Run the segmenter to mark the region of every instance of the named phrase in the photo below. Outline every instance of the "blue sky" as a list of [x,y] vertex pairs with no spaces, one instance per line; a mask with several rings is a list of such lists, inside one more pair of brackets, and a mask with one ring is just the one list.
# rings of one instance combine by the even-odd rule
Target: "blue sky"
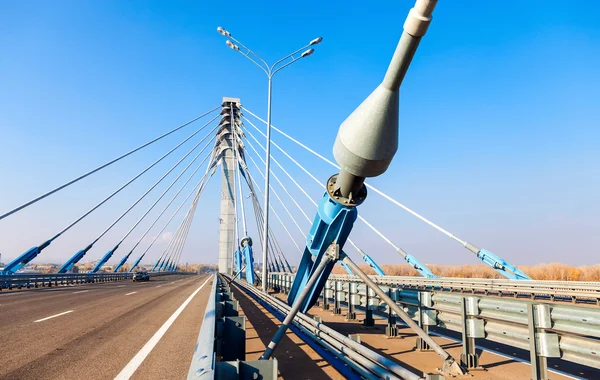
[[[349,2],[232,2],[225,6],[216,2],[23,1],[0,4],[0,213],[10,209],[218,105],[223,96],[240,97],[245,107],[262,116],[266,114],[266,78],[257,68],[227,47],[215,27],[222,25],[271,63],[319,35],[324,38],[314,55],[280,72],[274,82],[273,123],[328,157],[339,125],[382,79],[413,1]],[[599,90],[600,86],[600,27],[598,2],[518,1],[460,2],[441,1],[401,88],[400,148],[388,172],[370,182],[459,236],[492,251],[519,266],[551,261],[584,265],[598,263],[600,166]],[[45,240],[196,129],[199,123],[13,216],[0,221],[0,251],[4,262]],[[373,193],[358,211],[400,246],[426,263],[477,263],[476,259],[459,245]],[[180,157],[173,155],[47,248],[38,261],[63,261],[84,247]],[[183,261],[217,262],[219,178],[215,177],[201,198]],[[401,263],[401,257],[358,221],[351,236],[380,263]],[[168,181],[125,218],[87,255],[94,260],[115,244],[167,185]],[[275,134],[274,139],[324,180],[335,171]],[[316,200],[322,190],[275,150],[273,155],[287,165]],[[291,262],[297,262],[300,255],[275,220],[273,226]],[[287,180],[293,194],[310,215],[316,210]],[[288,224],[298,243],[303,239],[274,198],[276,210]],[[136,241],[157,213],[128,238],[123,251]],[[147,255],[150,261],[160,254],[163,241]],[[301,227],[310,227],[294,209]],[[175,231],[176,221],[166,231]]]

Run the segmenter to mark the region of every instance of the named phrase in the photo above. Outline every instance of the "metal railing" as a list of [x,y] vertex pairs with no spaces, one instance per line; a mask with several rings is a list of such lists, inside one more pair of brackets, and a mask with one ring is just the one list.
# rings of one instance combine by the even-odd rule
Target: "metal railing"
[[[332,354],[346,366],[365,379],[407,379],[411,380],[426,379],[437,379],[444,378],[436,374],[428,374],[418,375],[403,367],[395,361],[391,360],[361,344],[359,336],[346,336],[323,324],[318,317],[314,318],[299,312],[293,321],[294,327],[302,333]],[[290,306],[275,297],[266,294],[242,280],[238,280],[234,283],[247,292],[270,310],[273,314],[285,316],[289,313]]]
[[[92,274],[88,273],[66,274],[22,274],[0,275],[0,292],[4,289],[12,290],[13,289],[47,287],[66,285],[92,283],[116,281],[127,280],[132,279],[133,273],[125,272],[117,273],[96,273]],[[148,274],[152,277],[177,274],[185,274],[178,272],[152,272]],[[189,275],[194,273],[185,273]]]
[[277,360],[264,360],[246,361],[246,318],[239,315],[239,302],[235,300],[228,283],[222,275],[217,274],[213,282],[200,331],[195,348],[187,379],[191,380],[228,379],[256,379],[273,380],[277,379]]
[[[495,280],[488,284],[478,279],[433,279],[371,276],[373,280],[414,320],[426,331],[433,326],[462,333],[463,354],[460,359],[467,368],[478,368],[475,339],[484,339],[529,351],[532,365],[532,378],[547,379],[547,358],[558,358],[594,368],[600,368],[600,310],[594,306],[582,306],[573,304],[552,302],[553,298],[540,299],[543,294],[563,286],[561,296],[567,297],[596,296],[600,284],[581,283],[568,287],[562,282]],[[365,324],[373,323],[372,312],[389,317],[386,334],[393,336],[397,333],[395,316],[383,302],[355,276],[337,276],[330,276],[323,293],[322,307],[327,310],[332,303],[334,314],[342,314],[341,305],[346,305],[349,319],[355,317],[354,310],[361,307],[367,314]],[[285,293],[290,290],[294,275],[273,272],[269,279],[272,287]],[[498,298],[475,294],[485,289],[506,292],[526,293],[534,296],[526,298]],[[428,350],[427,346],[417,340],[417,349]],[[472,294],[457,294],[456,291],[467,291]]]
[[[499,296],[506,297],[526,297],[533,300],[540,299],[548,299],[552,301],[587,302],[596,302],[600,307],[600,282],[556,281],[517,281],[505,279],[452,278],[428,278],[409,276],[370,276],[377,284],[399,287],[406,289],[431,290],[443,290],[456,292]],[[350,281],[356,280],[356,276],[346,275],[330,275],[329,280]]]

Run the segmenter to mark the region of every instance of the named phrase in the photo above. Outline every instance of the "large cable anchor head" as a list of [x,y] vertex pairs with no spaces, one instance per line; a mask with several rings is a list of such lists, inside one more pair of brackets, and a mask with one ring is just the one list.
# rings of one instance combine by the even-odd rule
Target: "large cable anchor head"
[[333,148],[333,154],[341,169],[339,183],[340,191],[345,197],[359,190],[365,178],[379,176],[387,170],[398,148],[399,92],[400,86],[419,44],[420,40],[424,36],[431,21],[432,12],[437,0],[417,0],[415,5],[411,10],[404,24],[404,29],[386,73],[384,79],[375,89],[340,126]]

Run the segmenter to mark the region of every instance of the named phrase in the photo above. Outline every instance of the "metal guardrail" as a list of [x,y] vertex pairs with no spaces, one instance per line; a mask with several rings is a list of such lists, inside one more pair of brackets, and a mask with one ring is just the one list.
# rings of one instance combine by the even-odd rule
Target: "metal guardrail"
[[[88,273],[66,274],[22,274],[0,275],[0,292],[4,289],[12,290],[14,288],[20,289],[24,287],[27,288],[48,287],[64,285],[117,281],[132,279],[133,273],[125,272],[117,273],[96,273],[92,274]],[[195,273],[175,272],[149,272],[150,276],[154,277],[166,275],[181,274],[193,274]]]
[[[456,294],[457,289],[472,289],[478,291],[485,287],[499,289],[499,284],[483,284],[479,280],[431,279],[412,279],[406,284],[402,282],[406,277],[382,277],[372,276],[373,280],[426,331],[433,326],[462,333],[463,353],[461,357],[462,364],[471,369],[478,367],[478,356],[475,349],[475,339],[485,339],[529,351],[532,365],[532,379],[547,379],[547,358],[558,358],[594,368],[600,368],[600,309],[594,307],[553,303],[550,298],[542,301],[531,298],[500,298],[474,294]],[[334,314],[342,314],[341,304],[347,305],[349,319],[355,318],[354,308],[361,307],[367,312],[366,324],[373,323],[372,312],[388,316],[387,334],[394,337],[397,332],[395,316],[383,302],[355,276],[331,276],[325,286],[322,307],[327,310],[331,301]],[[541,285],[541,293],[530,283],[529,287],[514,283],[530,282],[522,281],[500,280],[504,289],[531,291],[535,296],[562,285],[552,281],[549,285]],[[273,272],[270,277],[271,286],[284,292],[288,292],[293,281],[293,275]],[[425,351],[428,347],[417,340],[417,348]],[[595,294],[590,283],[585,294]],[[580,292],[582,288],[576,284],[570,291]],[[413,289],[412,286],[423,286],[425,289]]]
[[218,273],[213,282],[210,296],[206,308],[204,317],[187,378],[188,380],[231,379],[256,379],[273,380],[277,379],[277,360],[265,360],[245,361],[246,349],[246,320],[244,316],[239,316],[239,302],[235,300],[228,284],[223,276]]
[[[307,315],[299,312],[293,322],[294,326],[311,339],[332,354],[361,377],[367,379],[406,379],[410,380],[429,379],[444,379],[440,374],[430,374],[418,375],[403,367],[395,361],[391,360],[361,344],[359,336],[345,336],[322,323],[318,317],[314,319]],[[272,312],[282,315],[289,313],[290,306],[275,297],[266,294],[244,281],[239,280],[234,283],[266,306]]]
[[[409,276],[370,276],[377,284],[399,287],[406,289],[431,290],[442,290],[466,293],[514,297],[526,297],[533,300],[540,299],[548,299],[552,301],[589,302],[596,302],[600,307],[600,282],[552,281],[519,281],[504,279],[443,278],[428,278]],[[352,281],[357,277],[349,275],[330,275],[329,280]]]

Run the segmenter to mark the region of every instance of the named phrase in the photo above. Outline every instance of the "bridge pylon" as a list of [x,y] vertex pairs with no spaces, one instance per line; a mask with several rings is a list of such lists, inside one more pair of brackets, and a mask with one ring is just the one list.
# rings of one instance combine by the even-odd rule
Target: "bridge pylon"
[[220,203],[220,221],[219,246],[218,269],[220,273],[234,275],[234,264],[233,255],[237,248],[234,233],[236,220],[235,209],[236,194],[235,187],[235,180],[236,166],[234,150],[234,139],[233,128],[237,128],[240,123],[239,119],[240,115],[240,98],[223,97],[220,126],[217,132],[218,147],[217,152],[222,168],[222,183]]

